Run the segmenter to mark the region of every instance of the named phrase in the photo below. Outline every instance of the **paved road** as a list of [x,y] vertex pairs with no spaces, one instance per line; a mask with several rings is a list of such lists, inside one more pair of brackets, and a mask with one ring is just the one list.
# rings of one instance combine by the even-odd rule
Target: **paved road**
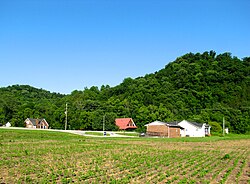
[[100,136],[96,135],[86,134],[86,132],[94,132],[103,133],[103,131],[88,131],[72,130],[66,130],[50,129],[36,129],[30,128],[14,127],[0,127],[0,128],[5,129],[10,129],[27,130],[37,130],[48,131],[65,132],[69,133],[74,134],[85,136],[92,137],[131,137],[131,138],[134,136],[129,136],[117,134],[116,132],[109,131],[105,132],[111,136]]

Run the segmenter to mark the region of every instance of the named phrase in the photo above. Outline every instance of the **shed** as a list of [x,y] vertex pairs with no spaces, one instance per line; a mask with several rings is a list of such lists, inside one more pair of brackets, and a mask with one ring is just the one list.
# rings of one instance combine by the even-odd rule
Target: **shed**
[[146,131],[147,136],[167,137],[170,138],[181,137],[181,129],[183,129],[182,127],[178,125],[178,122],[167,122],[155,121],[151,123],[150,123],[144,126],[148,127],[147,128],[147,133]]
[[5,126],[6,127],[11,127],[11,123],[9,122],[7,122]]

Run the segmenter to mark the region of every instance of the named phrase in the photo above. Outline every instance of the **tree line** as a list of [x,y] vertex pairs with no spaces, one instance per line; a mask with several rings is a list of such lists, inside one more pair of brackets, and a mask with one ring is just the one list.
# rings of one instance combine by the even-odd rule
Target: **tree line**
[[34,118],[45,118],[49,123],[51,128],[63,129],[65,121],[65,104],[68,103],[68,128],[72,129],[91,130],[102,130],[104,116],[105,118],[105,130],[116,130],[117,128],[114,123],[115,118],[126,117],[132,117],[138,127],[138,131],[144,131],[144,125],[148,123],[156,120],[168,122],[181,120],[185,119],[202,123],[210,123],[216,130],[221,128],[223,116],[225,118],[227,127],[232,131],[236,133],[246,133],[250,132],[250,56],[242,59],[234,57],[229,53],[217,54],[213,51],[201,53],[188,53],[167,64],[164,68],[154,73],[149,74],[134,79],[130,78],[125,78],[122,83],[114,87],[107,85],[103,85],[99,88],[95,86],[81,90],[76,90],[68,95],[64,95],[57,93],[52,93],[43,89],[39,89],[26,85],[16,85],[0,88],[0,123],[4,124],[9,121],[15,126],[24,126],[24,120],[29,117]]

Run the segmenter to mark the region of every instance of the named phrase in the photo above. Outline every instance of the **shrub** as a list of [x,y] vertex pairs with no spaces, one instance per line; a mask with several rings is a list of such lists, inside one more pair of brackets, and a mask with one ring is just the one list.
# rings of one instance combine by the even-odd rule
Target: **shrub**
[[211,132],[214,133],[218,133],[222,132],[222,128],[220,124],[216,122],[209,122],[209,124],[211,127]]

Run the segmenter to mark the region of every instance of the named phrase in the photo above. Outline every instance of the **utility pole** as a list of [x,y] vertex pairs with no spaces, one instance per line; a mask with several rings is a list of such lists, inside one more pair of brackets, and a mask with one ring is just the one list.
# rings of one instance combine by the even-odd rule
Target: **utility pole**
[[170,125],[168,125],[168,138],[170,138]]
[[105,135],[104,130],[105,132],[105,114],[103,117],[103,135]]
[[225,135],[225,119],[223,115],[223,138]]
[[65,130],[67,130],[67,102],[66,104],[66,109],[65,113],[66,117],[65,124]]

